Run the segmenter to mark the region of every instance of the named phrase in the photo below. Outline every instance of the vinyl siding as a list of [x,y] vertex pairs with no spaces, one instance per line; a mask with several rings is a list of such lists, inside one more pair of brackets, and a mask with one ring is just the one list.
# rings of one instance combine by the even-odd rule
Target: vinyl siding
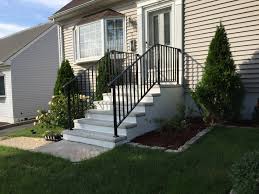
[[184,18],[185,26],[184,39],[185,55],[185,79],[188,88],[194,88],[198,81],[202,77],[203,68],[208,52],[209,45],[215,33],[216,27],[220,21],[224,24],[228,34],[229,40],[231,45],[231,49],[235,63],[245,85],[247,92],[259,92],[259,11],[259,0],[216,0],[218,1],[210,0],[185,0],[185,13],[184,11],[185,19]]
[[[137,26],[132,24],[129,20],[129,17],[132,20],[137,22],[137,12],[136,1],[134,0],[132,1],[122,1],[121,3],[117,3],[111,6],[103,8],[104,9],[109,8],[121,13],[125,15],[126,21],[125,19],[126,25],[126,30],[125,28],[126,34],[126,50],[130,52],[130,44],[131,40],[136,40],[137,42]],[[76,73],[78,73],[81,69],[82,71],[82,65],[76,65],[75,62],[75,52],[74,47],[75,49],[74,36],[74,28],[82,16],[82,15],[81,15],[76,18],[72,19],[64,24],[63,25],[63,34],[64,54],[64,58],[69,60],[75,72]],[[83,15],[87,15],[87,13]]]
[[11,73],[11,71],[9,70],[1,70],[0,68],[0,72],[1,72],[4,74],[5,78],[5,93],[6,93],[5,97],[0,97],[0,122],[3,122],[14,123],[13,116],[13,105],[12,90]]
[[58,47],[58,38],[57,27],[54,27],[53,29],[33,43],[26,49],[15,58],[12,61],[12,74],[13,92],[14,114],[15,119],[19,120],[24,118],[28,118],[35,117],[36,112],[39,108],[48,109],[48,102],[50,101],[53,94],[53,90],[57,74],[59,60]]

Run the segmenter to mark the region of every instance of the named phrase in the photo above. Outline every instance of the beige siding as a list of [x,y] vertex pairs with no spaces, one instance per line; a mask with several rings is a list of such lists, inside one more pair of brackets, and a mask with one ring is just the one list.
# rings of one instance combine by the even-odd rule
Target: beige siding
[[[125,1],[125,0],[120,3],[117,3],[111,6],[103,8],[104,9],[109,8],[121,13],[125,15],[126,21],[126,43],[125,47],[129,52],[130,48],[130,44],[131,40],[137,40],[137,26],[133,23],[138,21],[137,20],[137,11],[136,2],[135,0],[129,1]],[[85,13],[85,14],[78,17],[67,22],[66,23],[63,27],[63,33],[64,55],[65,59],[68,59],[72,65],[73,68],[76,73],[82,69],[82,66],[76,65],[75,62],[75,54],[74,47],[73,30],[75,26],[82,16],[88,15],[90,13]],[[134,21],[135,22],[130,22],[130,21]]]
[[202,68],[206,59],[210,42],[220,21],[222,21],[226,28],[231,45],[231,50],[238,70],[241,74],[243,81],[248,92],[259,92],[259,15],[259,1],[257,0],[185,0],[185,34],[184,32],[185,39],[184,43],[185,49],[185,75],[187,86],[190,88],[194,88],[202,74]]

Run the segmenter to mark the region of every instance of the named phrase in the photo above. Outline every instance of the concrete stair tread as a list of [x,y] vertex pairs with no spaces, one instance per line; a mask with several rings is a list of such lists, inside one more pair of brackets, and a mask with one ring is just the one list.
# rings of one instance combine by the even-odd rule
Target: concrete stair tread
[[[94,114],[98,114],[109,115],[113,115],[113,110],[101,110],[95,109],[91,109],[86,113]],[[145,116],[145,112],[131,112],[129,116],[132,117],[136,117]]]
[[[113,128],[114,126],[114,125],[113,121],[100,120],[91,118],[85,118],[83,119],[76,120],[73,122],[77,122],[81,124],[86,124],[96,126],[100,126],[109,127]],[[118,127],[124,129],[128,129],[136,127],[138,125],[135,123],[130,123],[124,122]]]
[[[145,97],[158,97],[162,95],[159,93],[147,93],[149,94],[145,95]],[[112,93],[104,93],[103,96],[111,96],[112,98]],[[136,99],[137,97],[137,92],[136,94]],[[132,98],[134,98],[133,96]],[[139,94],[140,94],[140,93],[139,92]],[[121,97],[121,94],[120,95]],[[125,94],[124,95],[125,97]]]
[[115,143],[126,140],[128,138],[125,136],[114,137],[113,134],[97,132],[84,130],[82,129],[75,129],[73,130],[66,130],[62,133],[68,135],[75,136],[83,138],[93,139],[103,141]]
[[[113,105],[113,102],[107,101],[96,101],[93,103],[97,104],[104,105]],[[139,105],[137,106],[151,106],[155,104],[152,102],[141,102],[137,104]],[[127,106],[127,102],[124,102],[124,107],[125,106]],[[123,103],[121,100],[120,103],[121,106]],[[129,102],[128,105],[129,106],[132,104]],[[116,103],[118,106],[119,102]]]

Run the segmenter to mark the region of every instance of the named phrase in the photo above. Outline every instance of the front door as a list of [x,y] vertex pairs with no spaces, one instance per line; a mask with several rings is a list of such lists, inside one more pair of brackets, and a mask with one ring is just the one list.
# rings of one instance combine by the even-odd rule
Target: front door
[[167,45],[171,45],[171,10],[169,7],[168,9],[164,9],[162,10],[156,11],[149,13],[148,20],[148,32],[147,34],[148,36],[146,44],[147,48],[151,47],[153,45],[158,44]]

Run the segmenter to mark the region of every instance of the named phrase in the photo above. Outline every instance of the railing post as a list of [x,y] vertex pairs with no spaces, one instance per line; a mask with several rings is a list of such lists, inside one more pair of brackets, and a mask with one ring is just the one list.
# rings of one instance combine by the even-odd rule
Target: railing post
[[160,75],[161,77],[160,72],[160,65],[161,67],[160,61],[161,63],[160,59],[161,55],[160,57],[160,45],[157,45],[158,47],[157,51],[158,49],[158,83],[160,86]]
[[68,84],[67,87],[67,98],[68,102],[67,100],[68,105],[67,109],[68,108],[67,112],[68,110],[68,126],[69,130],[72,130],[72,121],[71,106],[71,97],[70,84]]
[[117,117],[117,110],[116,95],[116,84],[115,82],[112,86],[113,98],[113,109],[114,125],[114,137],[118,137],[118,132]]
[[177,49],[177,85],[179,85],[179,72],[180,74],[179,69],[179,64],[180,66],[179,62],[179,59],[180,51],[181,50]]

